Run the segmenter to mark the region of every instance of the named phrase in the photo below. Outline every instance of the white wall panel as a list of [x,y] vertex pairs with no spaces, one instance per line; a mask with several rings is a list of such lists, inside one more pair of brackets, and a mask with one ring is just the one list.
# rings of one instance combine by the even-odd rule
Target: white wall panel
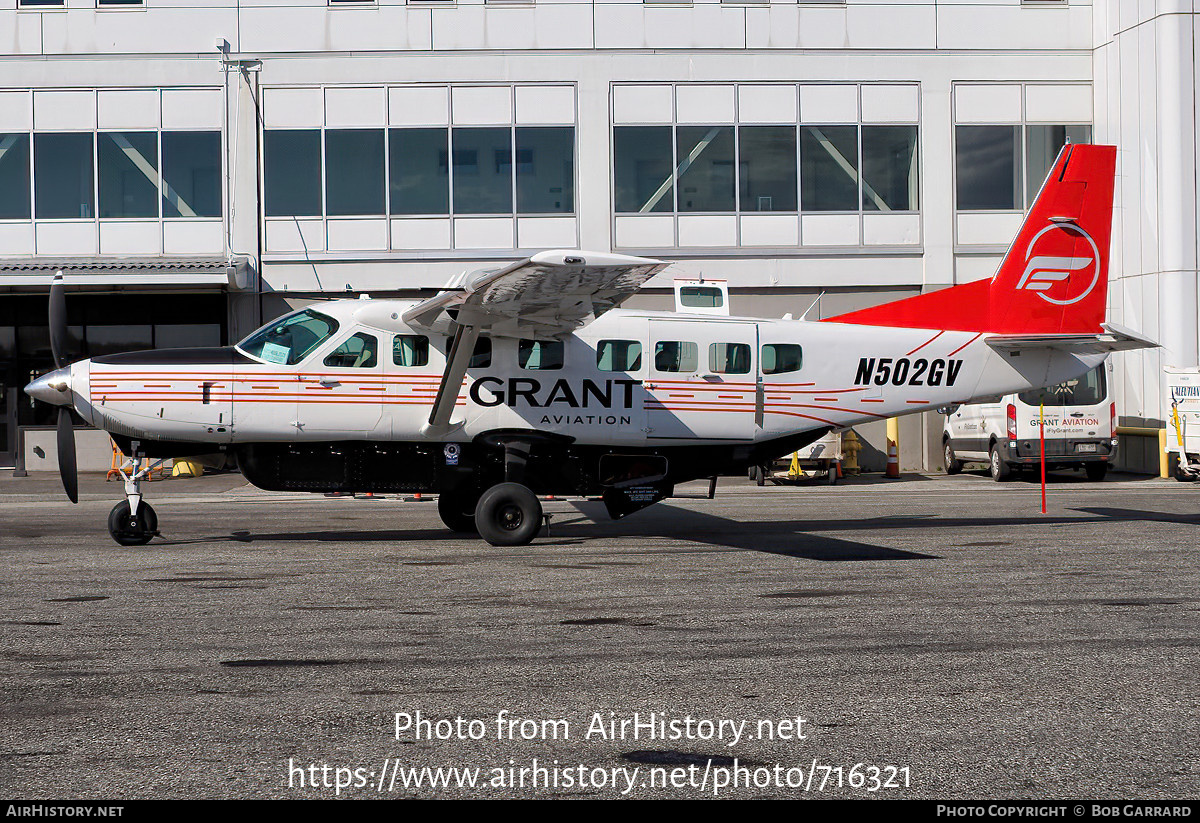
[[1093,120],[1092,102],[1093,96],[1091,84],[1028,84],[1025,89],[1025,119],[1029,122],[1054,123],[1054,124],[1073,123],[1091,124]]
[[668,85],[618,85],[613,88],[614,124],[650,124],[671,122],[673,114],[673,102],[672,87]]
[[518,85],[516,89],[516,123],[523,125],[531,125],[538,124],[553,125],[557,124],[568,125],[574,124],[576,119],[575,102],[575,89],[571,86],[562,86]]
[[325,89],[325,124],[331,128],[348,127],[378,127],[387,122],[387,108],[386,89],[379,87],[353,88],[331,87]]
[[267,252],[311,252],[324,250],[325,238],[324,226],[322,220],[296,220],[288,219],[268,219],[265,226],[264,245]]
[[863,245],[915,245],[920,243],[920,216],[915,214],[894,214],[864,213],[863,218]]
[[854,85],[834,85],[801,85],[799,89],[801,121],[805,123],[854,123],[859,121],[858,87]]
[[993,276],[997,270],[1002,259],[1002,255],[960,255],[955,257],[955,284],[961,284],[989,278]]
[[674,218],[670,216],[652,215],[639,216],[617,217],[615,223],[616,246],[627,248],[647,248],[670,247],[675,245],[674,232]]
[[454,223],[454,248],[459,249],[514,249],[513,222],[512,218],[455,218]]
[[957,243],[961,245],[1007,245],[1011,243],[1025,217],[1020,213],[959,213],[957,217]]
[[0,91],[0,131],[31,131],[33,121],[32,108],[32,93],[27,91]]
[[570,249],[578,247],[577,232],[577,220],[573,217],[552,217],[522,218],[517,219],[517,247],[527,249],[564,248]]
[[388,246],[386,219],[332,219],[327,220],[328,247],[329,251],[379,251],[386,250]]
[[804,246],[857,246],[860,242],[860,219],[858,215],[818,215],[810,214],[801,216],[801,241]]
[[163,250],[165,255],[216,255],[222,253],[224,246],[222,224],[220,220],[208,220],[202,221],[190,220],[182,221],[164,221],[163,228]]
[[97,228],[95,222],[89,221],[77,223],[35,223],[36,241],[36,254],[46,256],[95,255],[97,251]]
[[958,84],[954,90],[954,101],[955,123],[997,123],[1020,122],[1022,117],[1021,86],[1016,84]]
[[40,131],[73,130],[93,130],[96,126],[96,105],[94,91],[61,91],[34,91],[34,127]]
[[799,246],[799,218],[795,215],[748,215],[741,217],[741,247],[767,246]]
[[452,121],[454,125],[506,125],[512,123],[512,89],[508,86],[457,86],[451,89]]
[[98,128],[106,130],[131,129],[157,129],[160,125],[160,93],[156,88],[147,90],[101,90],[97,92],[97,118]]
[[449,218],[405,218],[392,220],[391,229],[391,238],[392,248],[400,250],[451,249],[451,222]]
[[394,126],[443,126],[449,124],[449,88],[445,86],[429,86],[427,87],[393,87],[388,90],[388,123]]
[[0,256],[27,256],[35,253],[34,230],[33,223],[0,223]]
[[322,124],[324,113],[324,102],[321,88],[269,88],[264,91],[264,123],[266,128],[319,128]]
[[914,84],[894,85],[865,84],[861,88],[862,123],[916,123],[919,118],[918,86]]
[[798,114],[798,94],[797,87],[793,85],[761,85],[743,84],[738,87],[738,117],[741,123],[779,123],[788,124],[797,122]]
[[735,87],[731,85],[681,84],[675,88],[676,110],[676,118],[679,123],[708,124],[734,123],[736,119]]
[[163,89],[162,94],[162,125],[164,129],[193,130],[210,130],[222,128],[224,119],[223,106],[224,108],[223,91],[218,88],[194,88],[192,89]]
[[100,225],[100,255],[127,255],[152,256],[160,253],[161,239],[160,223],[156,220],[134,221],[111,221],[101,220]]
[[733,216],[695,216],[681,215],[678,219],[678,246],[683,247],[733,247],[737,245],[737,218]]

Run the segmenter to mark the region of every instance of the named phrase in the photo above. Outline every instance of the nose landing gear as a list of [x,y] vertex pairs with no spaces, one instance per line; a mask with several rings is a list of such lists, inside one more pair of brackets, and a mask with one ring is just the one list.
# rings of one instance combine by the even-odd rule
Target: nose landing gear
[[111,537],[121,546],[134,546],[145,545],[155,536],[159,534],[157,515],[153,508],[147,503],[143,502],[140,487],[142,479],[161,466],[164,460],[153,461],[143,468],[138,468],[141,462],[135,449],[134,456],[127,458],[118,471],[121,475],[124,483],[126,500],[119,503],[112,509],[108,518],[108,529]]

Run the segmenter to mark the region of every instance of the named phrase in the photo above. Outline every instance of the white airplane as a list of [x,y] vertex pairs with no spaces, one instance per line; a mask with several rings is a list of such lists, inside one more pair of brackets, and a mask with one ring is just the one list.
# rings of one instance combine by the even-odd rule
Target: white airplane
[[[66,324],[61,273],[51,286],[50,323],[57,368],[24,389],[38,400],[59,406],[59,467],[69,498],[78,499],[70,409],[111,435],[127,456],[154,459],[223,453],[234,458],[248,481],[267,490],[322,492],[436,492],[442,519],[453,531],[476,532],[492,545],[526,545],[542,527],[541,495],[602,495],[610,515],[617,519],[670,496],[676,483],[723,474],[738,474],[844,427],[1062,382],[1091,370],[1111,351],[1156,345],[1135,332],[1104,324],[1115,155],[1114,146],[1073,145],[1063,149],[995,277],[815,322],[624,310],[615,308],[667,264],[656,260],[584,251],[548,251],[498,270],[474,272],[424,302],[362,298],[324,302],[275,319],[233,347],[124,352],[63,365]],[[144,545],[158,532],[156,513],[140,494],[144,470],[131,458],[125,495],[109,517],[110,534],[121,545]]]

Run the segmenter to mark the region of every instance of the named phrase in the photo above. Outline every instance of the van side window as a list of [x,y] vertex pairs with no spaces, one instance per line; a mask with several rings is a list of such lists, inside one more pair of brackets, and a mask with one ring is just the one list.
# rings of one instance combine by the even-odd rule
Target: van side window
[[[477,338],[470,360],[468,363],[468,369],[478,369],[490,367],[492,354],[492,340],[488,337],[481,336]],[[443,352],[448,355],[452,338],[446,338],[443,343]]]
[[660,341],[655,344],[654,369],[659,372],[672,373],[691,373],[696,371],[698,364],[698,346],[695,342],[673,341]]
[[393,344],[393,363],[398,366],[405,367],[421,367],[427,365],[429,361],[429,341],[427,337],[422,335],[396,335]]
[[378,341],[374,336],[364,333],[356,333],[344,341],[324,359],[324,365],[328,367],[357,368],[373,368],[377,362],[377,353]]
[[763,374],[775,374],[798,371],[802,368],[802,346],[794,344],[767,344],[762,347],[760,364]]
[[599,370],[609,372],[627,372],[640,370],[642,347],[639,341],[618,340],[601,340],[597,347],[597,366]]
[[521,338],[518,342],[518,361],[520,368],[530,370],[555,370],[563,368],[564,360],[564,345],[562,341],[538,341]]
[[716,374],[748,374],[751,369],[751,348],[748,344],[740,343],[712,343],[709,348],[709,370]]
[[693,308],[719,308],[723,306],[723,297],[720,289],[715,287],[695,286],[685,286],[680,289],[680,302],[682,306]]

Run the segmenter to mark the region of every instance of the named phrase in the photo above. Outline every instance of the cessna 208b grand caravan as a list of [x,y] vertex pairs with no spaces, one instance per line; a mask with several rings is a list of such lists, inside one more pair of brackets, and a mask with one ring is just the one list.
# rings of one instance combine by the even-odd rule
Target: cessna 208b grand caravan
[[[110,433],[125,454],[149,459],[230,453],[250,483],[272,491],[436,492],[442,519],[454,531],[476,531],[492,545],[522,545],[534,539],[543,520],[538,495],[601,495],[611,516],[618,518],[670,496],[676,483],[719,474],[735,474],[808,444],[833,429],[1066,381],[1093,369],[1111,351],[1155,345],[1137,334],[1104,323],[1116,148],[1075,144],[1063,149],[995,277],[815,322],[660,313],[615,308],[667,264],[649,259],[581,251],[547,251],[501,269],[468,274],[424,302],[348,298],[321,303],[274,320],[233,347],[125,352],[62,365],[66,325],[61,274],[51,289],[51,337],[58,367],[25,388],[36,399],[59,406],[60,468],[69,497],[78,497],[70,410]],[[123,500],[109,516],[109,532],[122,545],[143,544],[158,532],[156,514],[140,495],[141,472],[130,469]]]

